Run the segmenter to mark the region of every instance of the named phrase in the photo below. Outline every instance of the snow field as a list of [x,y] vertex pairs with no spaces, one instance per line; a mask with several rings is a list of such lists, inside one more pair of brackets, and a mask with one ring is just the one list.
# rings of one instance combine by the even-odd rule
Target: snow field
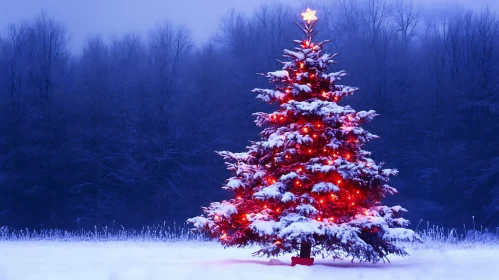
[[401,280],[410,279],[480,279],[499,279],[499,247],[494,246],[471,249],[409,249],[410,256],[405,258],[391,257],[392,262],[387,264],[352,263],[348,260],[338,261],[316,258],[316,265],[309,267],[302,266],[290,267],[290,254],[274,259],[252,257],[251,253],[257,248],[241,249],[234,248],[224,249],[219,244],[208,242],[181,242],[177,243],[159,242],[71,242],[45,241],[2,241],[0,245],[0,280],[29,280],[33,279],[46,280],[70,279],[93,280],[147,280],[160,279],[167,280],[200,279],[204,280],[241,279],[255,280],[342,279],[346,280],[359,279]]

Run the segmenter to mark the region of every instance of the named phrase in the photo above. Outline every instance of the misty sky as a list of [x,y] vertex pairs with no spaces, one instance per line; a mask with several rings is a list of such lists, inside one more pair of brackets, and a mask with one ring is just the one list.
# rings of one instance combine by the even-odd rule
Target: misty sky
[[[220,21],[220,17],[231,8],[249,13],[263,3],[269,3],[274,0],[0,0],[0,28],[5,28],[8,23],[19,22],[30,19],[42,10],[46,11],[49,15],[66,24],[71,35],[73,48],[80,48],[87,35],[92,34],[101,34],[108,36],[125,32],[136,32],[143,35],[147,29],[166,19],[176,23],[183,23],[192,29],[195,40],[199,43],[204,42],[212,35]],[[476,7],[488,4],[495,9],[499,9],[499,0],[414,0],[426,5],[445,4],[453,5],[460,4]],[[282,2],[297,4],[303,2],[300,0],[286,0]],[[333,0],[319,0],[328,2]]]

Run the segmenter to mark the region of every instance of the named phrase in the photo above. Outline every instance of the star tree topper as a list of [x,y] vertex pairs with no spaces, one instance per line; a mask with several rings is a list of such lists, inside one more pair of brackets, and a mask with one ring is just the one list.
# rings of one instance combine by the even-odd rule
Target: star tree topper
[[316,10],[311,10],[310,8],[306,8],[308,9],[303,13],[301,14],[303,18],[303,20],[308,22],[309,25],[312,21],[318,20],[317,19],[316,15]]

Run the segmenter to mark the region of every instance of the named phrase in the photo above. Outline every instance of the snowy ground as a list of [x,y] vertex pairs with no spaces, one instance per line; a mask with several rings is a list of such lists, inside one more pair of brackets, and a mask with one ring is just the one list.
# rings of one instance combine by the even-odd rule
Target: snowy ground
[[59,279],[111,280],[132,279],[137,280],[170,279],[175,280],[188,279],[217,280],[230,279],[273,280],[284,279],[288,280],[303,279],[336,279],[340,280],[363,279],[426,279],[499,279],[499,247],[472,249],[447,249],[431,250],[427,249],[409,250],[412,256],[404,258],[392,258],[392,262],[387,264],[363,264],[328,260],[316,259],[316,265],[309,267],[302,266],[290,267],[290,255],[271,260],[264,258],[256,258],[251,256],[252,249],[224,249],[213,243],[170,243],[148,242],[57,242],[31,241],[25,242],[5,241],[0,243],[0,280]]

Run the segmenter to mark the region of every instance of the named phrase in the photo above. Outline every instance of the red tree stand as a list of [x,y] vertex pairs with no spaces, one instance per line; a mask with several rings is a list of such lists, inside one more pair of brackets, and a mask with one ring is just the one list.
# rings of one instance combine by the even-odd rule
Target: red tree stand
[[311,244],[309,243],[302,243],[300,249],[300,256],[298,257],[291,257],[292,262],[290,266],[301,265],[309,266],[313,265],[314,260],[315,259],[310,257],[311,253]]

